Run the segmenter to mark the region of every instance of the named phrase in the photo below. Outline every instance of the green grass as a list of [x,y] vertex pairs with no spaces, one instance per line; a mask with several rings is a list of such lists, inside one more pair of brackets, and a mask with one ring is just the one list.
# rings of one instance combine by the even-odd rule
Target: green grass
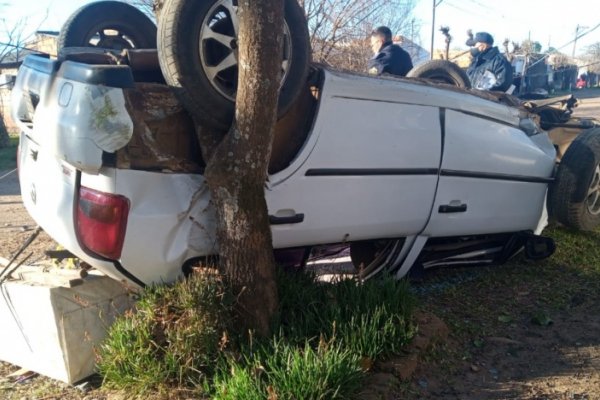
[[410,341],[416,330],[412,322],[412,313],[415,302],[406,283],[387,278],[360,284],[351,280],[328,284],[317,283],[312,275],[299,274],[283,274],[279,276],[280,310],[273,326],[274,335],[268,339],[257,339],[235,330],[235,321],[232,317],[233,298],[217,278],[199,275],[171,287],[165,286],[152,288],[142,294],[136,313],[129,314],[113,325],[106,340],[99,350],[99,368],[107,387],[127,390],[129,395],[166,392],[175,389],[183,389],[193,392],[194,396],[218,399],[333,399],[351,398],[360,388],[362,378],[375,360],[397,353]]
[[278,326],[287,338],[301,343],[307,338],[318,338],[321,334],[328,338],[336,336],[344,341],[345,345],[361,356],[373,359],[398,352],[414,336],[414,329],[410,320],[415,303],[413,296],[409,294],[408,285],[405,281],[398,282],[389,277],[378,280],[371,280],[359,285],[353,280],[343,280],[333,285],[314,285],[312,277],[300,274],[296,277],[284,276],[280,281],[282,315]]
[[16,168],[16,152],[19,138],[15,136],[9,136],[9,146],[4,148],[0,148],[0,171],[12,170],[12,169]]
[[178,283],[175,287],[160,286],[152,287],[144,293],[138,303],[136,312],[127,315],[120,319],[112,326],[109,336],[99,349],[99,371],[103,376],[108,387],[126,389],[139,393],[158,390],[172,386],[194,386],[215,372],[216,365],[227,346],[223,334],[229,330],[232,322],[229,317],[232,302],[221,282],[213,276],[201,276]]
[[305,399],[309,400],[328,399],[346,399],[359,389],[364,373],[360,365],[360,357],[345,347],[342,342],[334,339],[328,342],[320,341],[316,348],[308,341],[302,346],[291,344],[282,336],[260,346],[255,356],[246,360],[246,364],[243,368],[239,362],[230,362],[230,370],[225,370],[217,376],[213,384],[214,390],[211,397],[218,400],[241,399],[265,399],[271,396],[278,399]]

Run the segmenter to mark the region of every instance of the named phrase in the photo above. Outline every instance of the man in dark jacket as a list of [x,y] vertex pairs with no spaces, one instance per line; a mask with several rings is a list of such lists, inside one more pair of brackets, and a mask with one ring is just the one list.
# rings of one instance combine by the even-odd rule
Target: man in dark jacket
[[473,58],[471,63],[467,70],[467,74],[470,79],[473,88],[482,90],[499,91],[505,92],[511,86],[513,79],[513,73],[512,66],[508,60],[499,52],[498,48],[493,46],[493,38],[488,32],[478,32],[473,39],[467,40],[466,44],[472,46],[471,51]]
[[371,35],[371,46],[375,55],[369,60],[368,67],[370,73],[380,75],[384,73],[401,76],[405,76],[413,67],[412,61],[410,55],[398,45],[393,44],[391,31],[388,27],[382,26],[374,30]]

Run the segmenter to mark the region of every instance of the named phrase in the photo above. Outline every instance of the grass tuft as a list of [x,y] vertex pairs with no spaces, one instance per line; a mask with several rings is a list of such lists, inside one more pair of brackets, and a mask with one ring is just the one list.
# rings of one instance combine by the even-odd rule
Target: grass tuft
[[114,324],[99,352],[99,368],[108,387],[124,389],[135,395],[155,391],[162,392],[175,388],[192,390],[199,396],[209,396],[215,399],[331,399],[352,397],[359,388],[366,369],[378,358],[398,352],[416,333],[412,322],[413,298],[406,283],[388,278],[363,284],[350,280],[329,284],[318,283],[312,275],[281,273],[279,280],[280,304],[279,316],[274,322],[274,336],[268,339],[258,339],[235,331],[232,316],[233,304],[232,297],[215,276],[196,275],[171,287],[154,287],[144,292],[135,312]]
[[415,299],[408,289],[408,283],[404,281],[398,282],[390,277],[359,283],[350,279],[340,281],[331,285],[315,284],[314,278],[309,275],[301,277],[297,280],[294,276],[283,275],[280,279],[280,291],[282,310],[278,328],[291,340],[295,340],[300,343],[307,338],[315,339],[323,335],[327,338],[338,337],[345,346],[361,356],[373,359],[399,352],[402,347],[408,343],[415,333],[415,328],[412,324],[412,314],[415,304]]
[[138,303],[136,312],[127,315],[112,326],[107,339],[100,348],[98,354],[98,366],[107,386],[114,388],[125,388],[138,393],[159,389],[164,386],[196,386],[215,372],[215,367],[223,352],[227,350],[229,345],[227,334],[230,330],[231,301],[220,280],[214,276],[203,274],[198,274],[173,286],[155,286],[144,292]]

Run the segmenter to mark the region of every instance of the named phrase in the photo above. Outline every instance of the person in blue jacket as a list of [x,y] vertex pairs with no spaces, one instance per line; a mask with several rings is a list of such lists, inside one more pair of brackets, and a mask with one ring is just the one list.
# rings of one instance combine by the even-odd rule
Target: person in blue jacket
[[494,39],[488,32],[479,32],[471,39],[467,40],[466,44],[473,47],[470,50],[473,57],[470,65],[467,70],[467,74],[471,82],[472,87],[476,89],[494,91],[500,91],[504,92],[508,90],[513,80],[513,72],[511,63],[500,52],[497,47],[493,46]]
[[377,75],[388,74],[401,76],[405,76],[413,67],[412,61],[410,55],[403,49],[399,45],[393,44],[391,30],[385,26],[380,26],[371,33],[371,47],[375,55],[369,60],[368,65],[369,73]]

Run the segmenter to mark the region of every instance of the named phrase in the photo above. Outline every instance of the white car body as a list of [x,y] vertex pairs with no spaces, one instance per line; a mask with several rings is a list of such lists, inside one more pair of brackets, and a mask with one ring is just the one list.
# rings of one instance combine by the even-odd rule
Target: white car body
[[[526,111],[459,90],[406,79],[383,79],[323,70],[317,114],[308,137],[288,167],[270,176],[264,192],[272,218],[273,248],[280,249],[388,238],[406,238],[396,255],[396,276],[404,277],[430,238],[523,232],[541,232],[546,223],[546,193],[554,173],[556,152],[546,132],[533,127]],[[216,253],[215,217],[207,188],[200,174],[144,171],[106,166],[102,158],[127,144],[133,133],[133,123],[124,104],[123,89],[87,81],[72,71],[86,71],[90,66],[69,61],[61,62],[29,57],[17,76],[13,104],[14,116],[21,129],[19,172],[24,204],[34,219],[53,238],[78,257],[116,279],[125,279],[140,285],[177,279],[186,261]],[[122,196],[129,201],[124,242],[118,259],[108,259],[85,249],[77,233],[77,210],[79,187]]]

